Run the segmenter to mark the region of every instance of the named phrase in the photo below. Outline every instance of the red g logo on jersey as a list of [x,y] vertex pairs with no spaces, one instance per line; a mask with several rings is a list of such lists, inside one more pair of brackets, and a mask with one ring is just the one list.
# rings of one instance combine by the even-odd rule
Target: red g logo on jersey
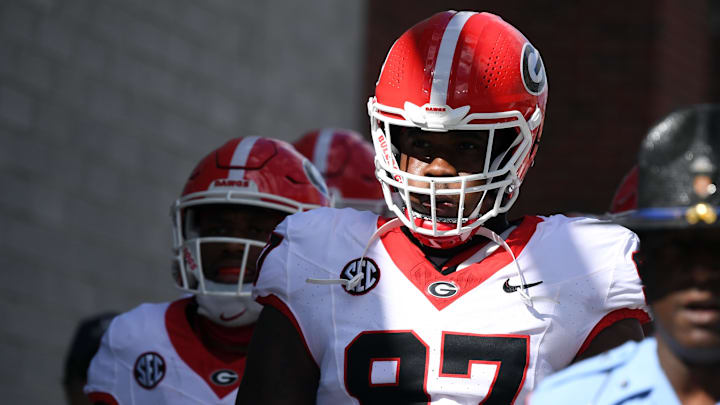
[[348,290],[348,286],[343,286],[345,291],[352,295],[361,295],[365,294],[374,288],[378,283],[380,276],[379,268],[373,260],[368,258],[357,258],[345,265],[340,275],[340,279],[351,280],[361,273],[362,276],[358,284]]
[[158,385],[165,375],[166,369],[165,361],[158,353],[152,352],[145,352],[138,357],[135,363],[134,370],[134,377],[140,386],[146,389],[151,389]]
[[458,286],[454,283],[450,281],[437,281],[430,284],[427,289],[428,293],[433,296],[439,298],[449,298],[457,294],[459,290]]
[[216,371],[211,374],[210,380],[215,384],[221,386],[228,386],[233,384],[238,381],[238,375],[235,371],[227,369],[222,369]]

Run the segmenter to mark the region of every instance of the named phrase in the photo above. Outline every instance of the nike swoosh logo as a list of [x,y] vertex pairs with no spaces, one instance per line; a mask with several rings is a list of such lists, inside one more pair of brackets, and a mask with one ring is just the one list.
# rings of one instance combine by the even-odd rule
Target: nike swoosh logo
[[228,317],[225,316],[224,313],[221,313],[219,318],[223,321],[227,322],[238,318],[243,315],[246,311],[247,310],[244,310],[239,313],[235,315]]
[[519,285],[515,286],[511,286],[509,283],[510,278],[508,278],[503,285],[503,290],[507,293],[511,293],[516,291],[520,289],[521,288],[525,289],[533,287],[543,283],[543,281],[541,281],[524,285],[522,287]]

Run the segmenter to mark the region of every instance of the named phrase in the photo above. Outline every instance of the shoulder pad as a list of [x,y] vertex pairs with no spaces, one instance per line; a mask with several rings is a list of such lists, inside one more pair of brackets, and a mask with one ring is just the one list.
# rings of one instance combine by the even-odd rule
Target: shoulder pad
[[361,211],[350,208],[337,209],[333,208],[321,207],[304,212],[294,214],[286,218],[287,224],[286,233],[295,241],[299,241],[303,239],[308,238],[315,240],[318,238],[328,237],[333,238],[337,236],[339,232],[345,232],[352,234],[362,230],[357,227],[367,228],[369,226],[373,228],[370,232],[371,235],[377,223],[377,215],[369,211]]
[[148,331],[155,331],[158,327],[165,328],[165,313],[169,303],[144,303],[129,311],[121,314],[114,318],[106,333],[109,333],[110,342],[114,350],[121,350],[126,347],[134,347],[138,341],[142,342],[147,341]]

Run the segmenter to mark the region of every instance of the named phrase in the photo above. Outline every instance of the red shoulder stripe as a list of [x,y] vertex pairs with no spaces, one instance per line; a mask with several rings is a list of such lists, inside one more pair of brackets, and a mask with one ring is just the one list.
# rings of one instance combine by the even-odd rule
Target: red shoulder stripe
[[597,335],[605,329],[611,326],[621,320],[628,319],[635,319],[639,320],[641,324],[645,324],[651,320],[647,312],[641,309],[635,309],[623,308],[621,309],[615,310],[609,313],[602,318],[591,331],[578,351],[575,356],[575,358],[583,353],[589,346]]
[[101,403],[107,405],[120,405],[113,395],[105,392],[91,392],[87,394],[87,395],[91,403],[96,404]]

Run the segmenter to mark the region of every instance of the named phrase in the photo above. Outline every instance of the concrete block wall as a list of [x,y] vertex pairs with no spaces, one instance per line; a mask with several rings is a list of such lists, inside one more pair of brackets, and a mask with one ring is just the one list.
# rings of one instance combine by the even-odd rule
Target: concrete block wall
[[60,382],[64,354],[78,320],[104,310],[125,311],[144,301],[161,301],[178,296],[170,278],[170,231],[169,208],[195,163],[209,151],[234,135],[259,134],[292,140],[305,130],[327,125],[366,130],[362,83],[365,1],[310,0],[302,2],[281,1],[185,0],[6,0],[0,3],[0,244],[0,356],[0,388],[4,403],[63,404]]

